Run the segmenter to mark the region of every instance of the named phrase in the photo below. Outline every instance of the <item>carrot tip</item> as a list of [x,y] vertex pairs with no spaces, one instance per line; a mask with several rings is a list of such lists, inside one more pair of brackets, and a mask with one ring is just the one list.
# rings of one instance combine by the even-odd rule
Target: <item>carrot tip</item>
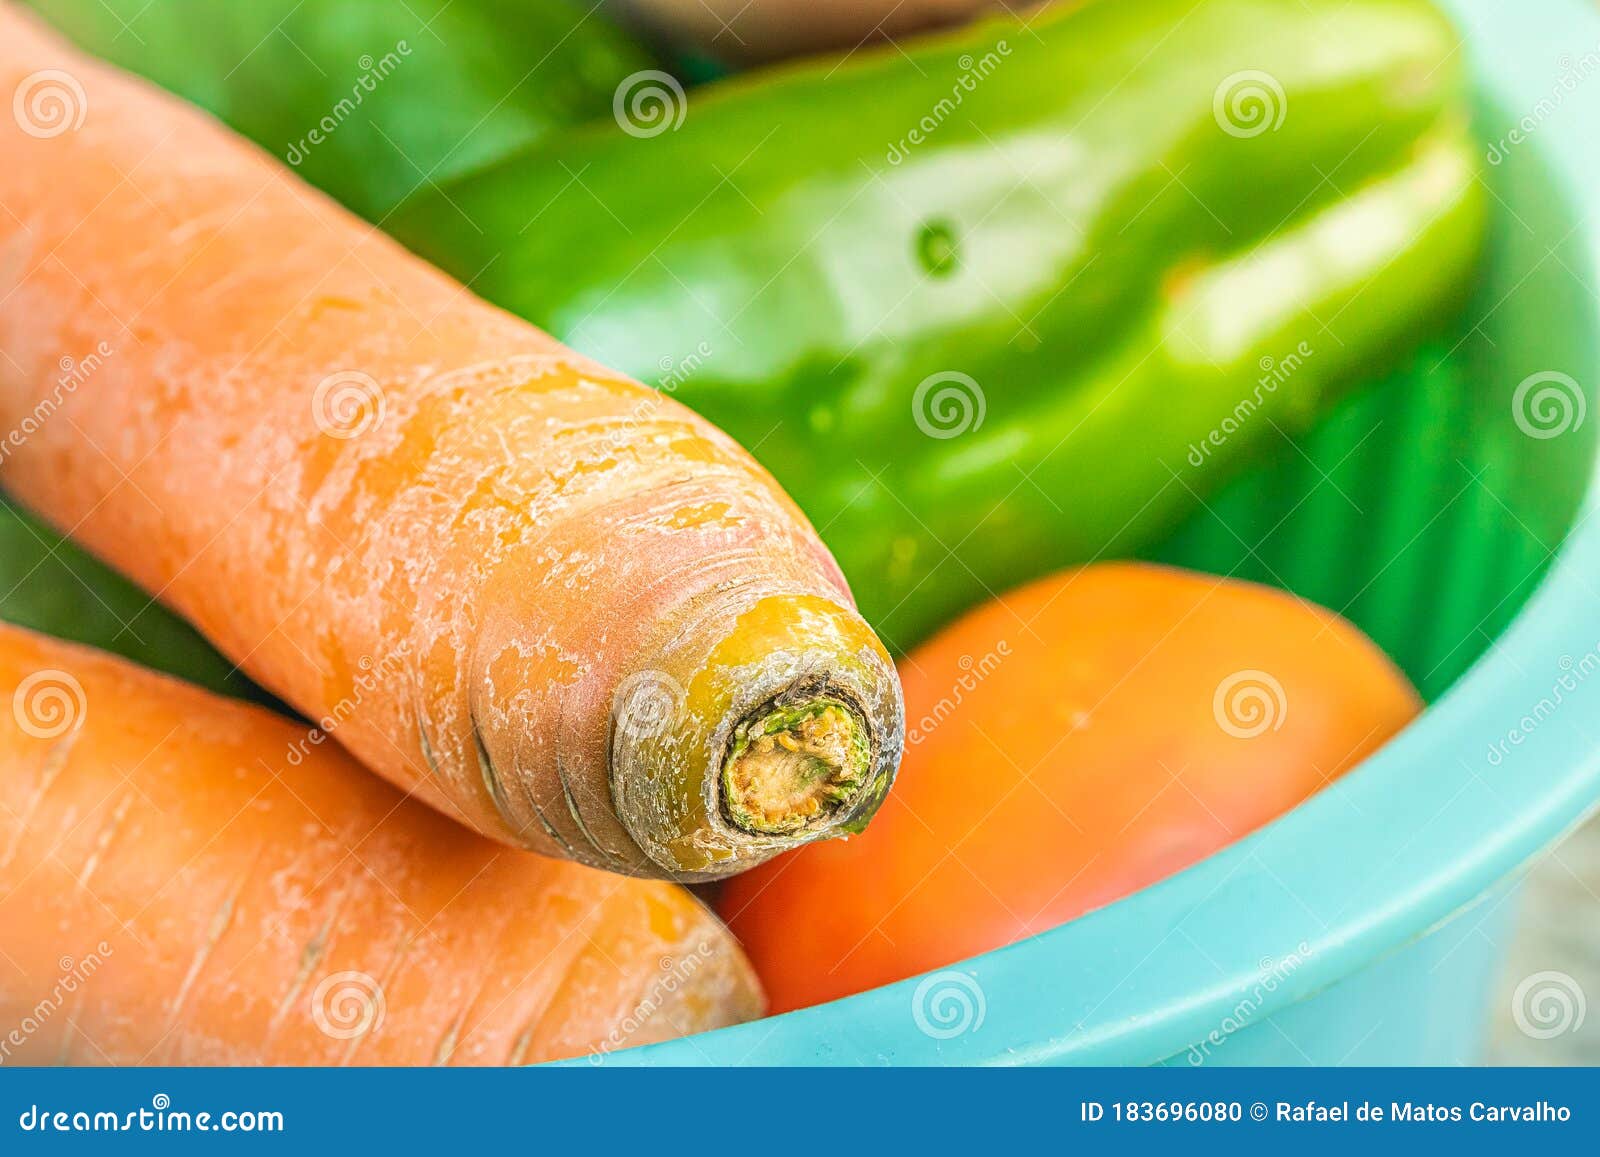
[[[888,655],[853,608],[808,594],[769,594],[734,588],[688,606],[679,621],[661,633],[661,642],[639,653],[637,670],[651,671],[675,692],[663,713],[671,726],[643,727],[630,725],[641,712],[621,710],[613,723],[609,776],[614,814],[655,873],[687,883],[725,878],[805,843],[863,831],[889,790],[903,748],[904,712],[898,679]],[[618,683],[631,688],[643,678],[635,672]]]
[[735,826],[753,834],[788,835],[815,828],[856,802],[866,785],[871,765],[871,744],[866,724],[856,709],[837,699],[818,698],[796,706],[772,707],[756,712],[737,726],[721,778],[722,804],[727,820]]

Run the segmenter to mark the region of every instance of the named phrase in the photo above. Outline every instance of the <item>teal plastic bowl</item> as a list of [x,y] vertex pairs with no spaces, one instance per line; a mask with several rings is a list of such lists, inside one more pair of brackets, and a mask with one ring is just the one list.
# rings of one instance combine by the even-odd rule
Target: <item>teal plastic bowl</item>
[[1600,380],[1600,252],[1587,218],[1600,208],[1600,17],[1576,0],[1447,0],[1478,78],[1476,120],[1496,212],[1483,281],[1453,331],[1423,348],[1408,371],[1357,395],[1278,464],[1242,479],[1158,552],[1159,558],[1286,587],[1345,613],[1396,657],[1431,701],[1422,718],[1374,757],[1291,814],[1177,876],[1053,931],[931,974],[804,1011],[603,1058],[626,1064],[1301,1064],[1448,1064],[1477,1062],[1519,871],[1600,804],[1600,526],[1594,433],[1600,424],[1594,388]]

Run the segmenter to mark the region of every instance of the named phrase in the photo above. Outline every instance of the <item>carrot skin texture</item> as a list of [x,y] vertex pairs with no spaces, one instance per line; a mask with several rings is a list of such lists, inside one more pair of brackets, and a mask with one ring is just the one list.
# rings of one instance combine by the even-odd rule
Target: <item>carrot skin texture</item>
[[[718,814],[715,769],[731,724],[804,674],[857,701],[874,740],[871,788],[806,839],[865,823],[891,781],[900,746],[900,693],[889,658],[856,613],[840,572],[796,507],[740,447],[688,410],[574,354],[418,261],[199,113],[70,49],[9,6],[0,11],[0,85],[10,92],[51,69],[71,75],[85,113],[77,128],[47,136],[27,132],[22,117],[0,122],[0,249],[19,276],[0,309],[0,346],[18,369],[0,375],[0,424],[16,426],[45,406],[49,415],[5,464],[8,489],[184,615],[259,682],[319,722],[370,767],[481,832],[503,841],[617,871],[686,879],[716,878],[772,855],[795,842],[734,831]],[[613,716],[619,693],[644,679],[666,687],[668,730],[633,765],[617,767]],[[789,636],[727,669],[709,657],[752,616],[788,620]],[[104,341],[113,352],[70,398],[51,395],[58,360]],[[649,805],[618,816],[618,781]]]
[[872,828],[858,839],[799,850],[727,883],[717,906],[758,967],[776,1014],[895,981],[1040,933],[1173,874],[1273,820],[1349,770],[1408,723],[1422,706],[1405,676],[1358,630],[1337,615],[1277,590],[1169,568],[1138,564],[1103,564],[1062,573],[1012,591],[948,626],[902,661],[908,716],[908,750],[897,790]]
[[683,889],[669,883],[626,879],[500,846],[469,832],[368,774],[334,744],[309,745],[303,728],[261,709],[222,699],[107,655],[9,626],[0,630],[0,935],[10,975],[0,987],[0,1025],[37,1023],[19,1044],[0,1040],[6,1063],[140,1064],[495,1064],[533,1062],[650,1042],[759,1016],[762,998],[747,962],[725,929]]

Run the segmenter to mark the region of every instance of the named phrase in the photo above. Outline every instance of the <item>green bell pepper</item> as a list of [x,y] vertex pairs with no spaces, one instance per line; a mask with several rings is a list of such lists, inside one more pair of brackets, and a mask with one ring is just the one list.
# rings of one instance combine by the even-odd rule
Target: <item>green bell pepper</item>
[[680,128],[641,141],[603,121],[411,201],[385,227],[488,297],[600,360],[670,391],[750,447],[812,518],[846,573],[866,618],[901,650],[983,597],[1063,566],[1142,549],[1171,529],[1248,453],[1305,428],[1341,388],[1384,372],[1420,332],[1460,301],[1485,233],[1485,200],[1464,128],[1464,81],[1452,32],[1430,5],[1412,0],[1145,0],[1137,4],[1101,2],[983,24],[900,48],[742,77],[691,93]]
[[[751,447],[813,518],[885,641],[903,649],[984,595],[1064,565],[1148,548],[1242,463],[1309,424],[1341,390],[1386,371],[1463,297],[1482,239],[1486,209],[1464,125],[1465,87],[1450,28],[1424,0],[1147,0],[1137,5],[1098,0],[834,60],[786,66],[679,94],[664,84],[592,121],[420,189],[382,223],[409,245],[576,347],[675,394]],[[35,0],[53,14],[73,9],[79,40],[149,74],[170,49],[154,39],[122,48],[95,0]],[[319,181],[351,202],[364,179],[340,132],[326,139]],[[272,123],[307,123],[296,94],[258,83],[247,91]],[[390,135],[401,150],[427,126],[395,117]],[[202,70],[224,79],[232,61],[209,59]],[[211,96],[227,116],[243,99]]]

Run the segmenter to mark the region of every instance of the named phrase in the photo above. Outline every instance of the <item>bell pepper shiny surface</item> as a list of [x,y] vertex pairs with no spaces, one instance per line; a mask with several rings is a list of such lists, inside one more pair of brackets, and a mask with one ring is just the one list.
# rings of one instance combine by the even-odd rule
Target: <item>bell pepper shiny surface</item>
[[1486,207],[1464,132],[1464,85],[1449,30],[1429,5],[1408,0],[1154,0],[1048,9],[1029,23],[993,20],[915,44],[753,74],[691,92],[675,129],[602,121],[414,199],[386,224],[408,244],[576,347],[672,393],[747,444],[808,512],[845,570],[864,612],[893,647],[905,648],[986,595],[1071,563],[1139,551],[1193,510],[1241,458],[1307,426],[1338,390],[1390,367],[1409,341],[1460,299],[1480,246]]

